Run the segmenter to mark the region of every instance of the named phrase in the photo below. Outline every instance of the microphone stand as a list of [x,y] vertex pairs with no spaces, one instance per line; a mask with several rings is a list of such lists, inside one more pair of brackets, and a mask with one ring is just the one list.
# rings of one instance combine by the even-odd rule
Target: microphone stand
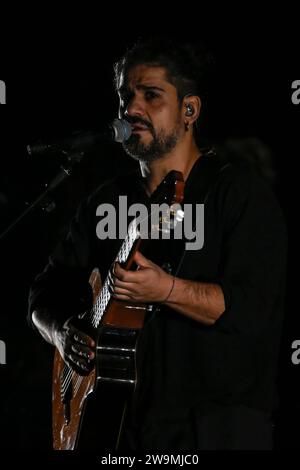
[[74,163],[79,163],[85,154],[82,151],[81,153],[71,154],[67,156],[68,164],[60,166],[60,171],[46,186],[47,189],[41,194],[37,198],[34,202],[30,204],[22,214],[16,218],[0,236],[0,241],[13,229],[29,214],[37,207],[42,207],[42,209],[49,212],[55,208],[53,201],[49,198],[49,194],[53,191],[71,175],[73,170]]

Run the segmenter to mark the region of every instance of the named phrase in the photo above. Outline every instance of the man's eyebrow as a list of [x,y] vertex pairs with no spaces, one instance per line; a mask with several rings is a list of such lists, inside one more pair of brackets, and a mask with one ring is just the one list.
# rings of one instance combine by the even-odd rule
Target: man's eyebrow
[[[150,90],[154,90],[158,91],[165,92],[165,89],[162,88],[155,85],[148,85],[140,84],[136,86],[137,91],[138,90],[142,90],[145,91]],[[122,95],[123,94],[127,93],[130,90],[125,84],[118,89],[118,93]]]
[[164,92],[166,91],[162,88],[154,85],[146,85],[140,84],[142,85],[137,85],[136,89],[137,88],[139,90],[155,90]]

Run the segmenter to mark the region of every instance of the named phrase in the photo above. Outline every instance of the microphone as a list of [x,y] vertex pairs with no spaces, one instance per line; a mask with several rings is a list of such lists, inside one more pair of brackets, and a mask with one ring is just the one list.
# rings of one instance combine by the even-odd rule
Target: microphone
[[121,143],[127,140],[131,136],[132,130],[131,126],[128,121],[116,118],[109,126],[107,130],[101,132],[97,131],[91,131],[80,133],[70,137],[46,143],[38,143],[31,145],[27,145],[27,151],[29,155],[36,155],[66,152],[78,152],[86,150],[86,149],[95,145],[103,140],[112,140]]

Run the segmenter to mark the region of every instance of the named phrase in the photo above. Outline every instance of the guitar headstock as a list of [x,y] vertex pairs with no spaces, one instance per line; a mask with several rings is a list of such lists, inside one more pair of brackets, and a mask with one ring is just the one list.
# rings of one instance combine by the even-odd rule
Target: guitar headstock
[[162,234],[162,238],[169,238],[171,232],[175,230],[177,224],[183,221],[184,213],[180,204],[183,200],[184,196],[184,182],[182,173],[173,169],[166,176],[155,190],[150,199],[150,203],[149,207],[150,211],[149,217],[150,227],[148,230],[151,234],[150,238],[160,238],[160,234]]
[[159,185],[153,193],[150,199],[150,204],[160,204],[165,203],[170,206],[176,203],[179,204],[182,202],[184,195],[184,182],[182,173],[175,170],[171,170],[166,176]]
[[[134,243],[140,243],[142,239],[169,239],[173,231],[175,239],[182,238],[182,225],[177,222],[182,222],[184,215],[182,208],[180,204],[183,200],[184,194],[184,182],[182,173],[174,170],[171,170],[159,185],[152,195],[147,206],[143,204],[134,204],[135,207],[130,215],[134,215],[134,219],[130,222],[127,235],[115,260],[124,263],[125,269],[130,269],[132,262],[132,253],[131,249]],[[139,246],[136,244],[134,250]]]

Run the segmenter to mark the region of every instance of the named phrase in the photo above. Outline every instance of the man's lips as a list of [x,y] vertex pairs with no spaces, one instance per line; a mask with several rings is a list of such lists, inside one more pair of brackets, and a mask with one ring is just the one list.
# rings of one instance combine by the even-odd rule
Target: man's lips
[[132,125],[132,132],[148,131],[149,131],[151,130],[147,127],[139,125]]

